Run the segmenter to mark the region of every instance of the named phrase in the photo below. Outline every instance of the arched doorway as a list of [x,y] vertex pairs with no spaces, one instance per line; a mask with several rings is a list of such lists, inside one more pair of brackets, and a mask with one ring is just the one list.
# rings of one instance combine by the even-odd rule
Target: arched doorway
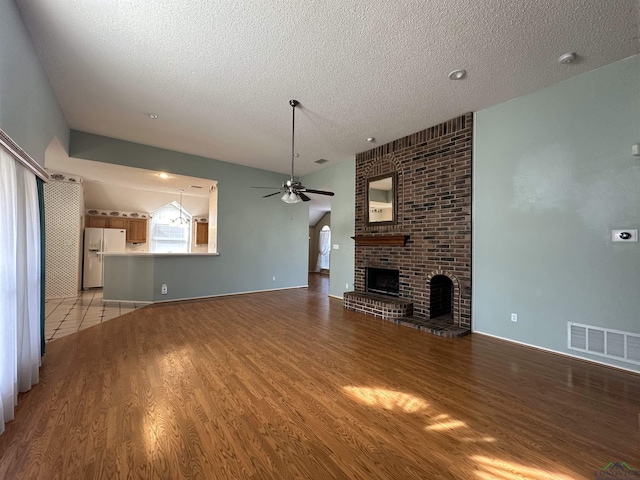
[[318,248],[318,255],[316,269],[317,272],[325,272],[329,271],[330,265],[331,232],[329,225],[324,225],[319,233]]

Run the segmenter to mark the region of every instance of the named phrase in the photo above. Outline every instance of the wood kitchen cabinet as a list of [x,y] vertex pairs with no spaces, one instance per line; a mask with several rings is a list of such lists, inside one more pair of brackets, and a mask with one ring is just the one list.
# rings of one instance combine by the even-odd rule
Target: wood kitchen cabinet
[[109,223],[108,228],[123,229],[127,229],[128,219],[122,218],[113,217],[109,217]]
[[110,228],[109,225],[110,217],[102,216],[86,216],[85,227],[96,228]]
[[147,219],[139,219],[118,217],[100,216],[87,216],[85,222],[85,226],[92,228],[107,228],[122,229],[126,230],[126,243],[146,243],[147,239]]
[[128,219],[128,225],[126,228],[126,243],[146,243],[147,239],[147,219]]
[[196,245],[208,244],[208,223],[200,222],[196,222]]

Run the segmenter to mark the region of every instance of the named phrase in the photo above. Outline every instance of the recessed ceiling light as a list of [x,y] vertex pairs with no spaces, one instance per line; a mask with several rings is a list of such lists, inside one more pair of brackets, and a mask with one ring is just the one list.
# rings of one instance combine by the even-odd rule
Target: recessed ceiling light
[[369,137],[365,140],[368,142],[373,142],[375,141],[375,137]]
[[567,64],[571,63],[575,61],[577,56],[574,52],[567,52],[562,55],[558,58],[558,62],[562,64]]
[[466,70],[462,69],[458,69],[449,73],[448,78],[451,80],[460,80],[466,77]]
[[158,119],[158,115],[154,113],[148,113],[145,115],[149,117],[147,118],[154,119]]
[[159,177],[164,179],[168,179],[169,177],[170,176],[166,173],[163,172],[159,174]]

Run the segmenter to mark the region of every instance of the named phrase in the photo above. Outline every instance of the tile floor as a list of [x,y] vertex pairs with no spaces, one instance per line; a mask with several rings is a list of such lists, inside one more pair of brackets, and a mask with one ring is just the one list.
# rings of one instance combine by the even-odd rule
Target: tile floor
[[94,289],[81,292],[79,296],[70,298],[52,299],[45,300],[45,340],[48,342],[104,322],[125,314],[146,305],[142,304],[111,302],[103,302],[101,289]]

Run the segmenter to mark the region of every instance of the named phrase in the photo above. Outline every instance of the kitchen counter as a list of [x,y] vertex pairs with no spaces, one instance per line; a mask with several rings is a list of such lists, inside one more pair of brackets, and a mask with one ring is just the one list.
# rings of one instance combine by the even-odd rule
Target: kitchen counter
[[185,257],[194,256],[219,256],[219,253],[200,252],[182,253],[163,253],[141,252],[99,252],[106,256],[147,256],[166,257],[187,256]]

